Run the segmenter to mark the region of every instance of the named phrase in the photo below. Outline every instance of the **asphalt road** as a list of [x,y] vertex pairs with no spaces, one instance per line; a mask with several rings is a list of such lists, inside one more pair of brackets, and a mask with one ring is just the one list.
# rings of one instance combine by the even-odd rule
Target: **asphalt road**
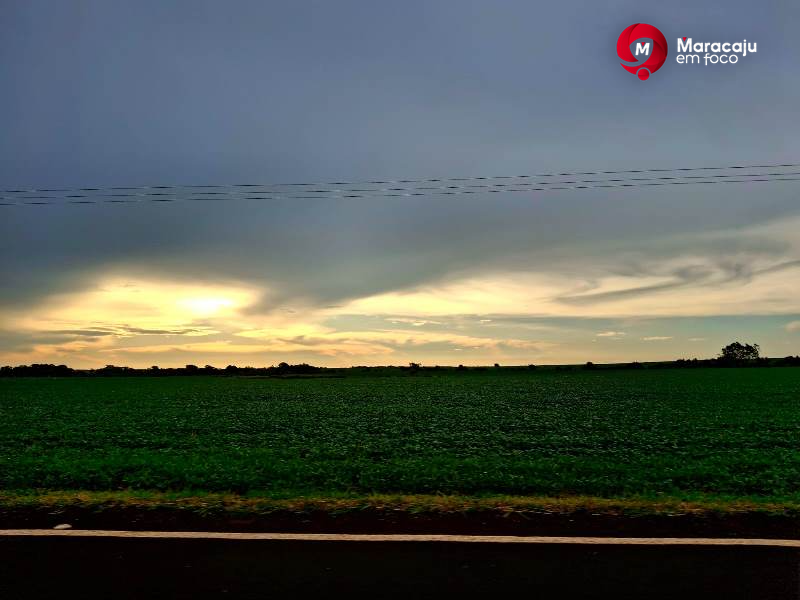
[[260,539],[121,537],[83,537],[79,535],[16,535],[0,534],[0,598],[7,600],[42,598],[209,598],[330,597],[412,598],[484,597],[567,598],[714,598],[758,600],[800,598],[800,547],[772,545],[667,545],[642,541],[574,543],[569,540],[531,543],[485,541],[356,540],[328,539]]

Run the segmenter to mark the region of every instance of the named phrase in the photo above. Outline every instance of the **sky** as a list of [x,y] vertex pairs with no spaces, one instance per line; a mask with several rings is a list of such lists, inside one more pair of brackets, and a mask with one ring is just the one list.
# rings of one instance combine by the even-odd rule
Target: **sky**
[[[438,0],[244,2],[4,0],[0,5],[0,180],[2,189],[443,178],[583,171],[800,163],[800,51],[795,41],[800,5],[793,1],[561,2]],[[63,363],[74,367],[227,364],[265,366],[283,361],[333,366],[396,364],[552,364],[712,357],[730,341],[758,343],[769,357],[800,354],[800,182],[709,185],[442,196],[249,200],[234,202],[0,207],[0,364]],[[670,45],[666,64],[644,83],[620,67],[615,41],[624,28],[637,21],[658,26]],[[677,65],[674,59],[679,35],[698,41],[756,42],[758,50],[733,65]]]

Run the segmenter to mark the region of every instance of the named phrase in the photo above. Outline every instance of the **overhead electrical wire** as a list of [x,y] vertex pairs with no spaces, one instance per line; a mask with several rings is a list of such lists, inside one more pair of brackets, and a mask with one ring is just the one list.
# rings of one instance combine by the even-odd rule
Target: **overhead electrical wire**
[[128,191],[155,190],[182,190],[236,188],[260,188],[359,185],[381,185],[464,182],[471,181],[489,181],[593,175],[602,175],[685,172],[754,169],[800,168],[800,163],[786,164],[737,165],[721,166],[666,168],[556,172],[515,175],[473,176],[442,178],[378,180],[361,180],[326,182],[258,183],[202,184],[126,186],[109,186],[58,188],[20,188],[0,190],[0,194],[62,193],[71,195],[66,197],[82,197],[78,192],[93,192],[110,193]]
[[[500,188],[527,187],[539,185],[553,186],[565,184],[633,182],[690,179],[714,179],[744,177],[800,176],[800,171],[788,172],[716,174],[717,175],[696,175],[595,179],[584,179],[561,181],[549,181],[535,182],[525,181],[510,183],[495,183],[437,186],[396,187],[343,189],[339,188],[315,189],[305,189],[301,192],[283,191],[280,196],[306,198],[296,195],[302,193],[311,194],[324,193],[339,196],[347,193],[349,197],[359,197],[354,194],[368,194],[403,191],[407,192],[424,191],[431,195],[447,191],[473,188],[484,191],[494,191],[490,188]],[[128,197],[177,197],[179,192],[145,192],[103,194],[76,194],[61,196],[0,196],[0,201],[27,200],[48,200],[107,197],[111,198]],[[255,194],[268,194],[275,197],[275,191],[259,191],[251,190],[245,191],[231,190],[229,191],[191,191],[195,195],[245,196]]]
[[[204,195],[200,197],[181,197],[174,193],[145,193],[128,195],[124,197],[86,196],[82,195],[38,198],[30,197],[0,198],[0,206],[19,206],[23,205],[40,206],[103,204],[197,202],[245,200],[294,200],[309,199],[314,200],[383,197],[399,198],[438,195],[457,195],[499,193],[519,193],[542,192],[557,190],[578,190],[608,188],[624,189],[656,186],[734,184],[791,181],[800,181],[800,177],[788,177],[800,175],[799,171],[783,173],[722,175],[702,177],[672,177],[566,181],[515,185],[469,186],[449,186],[432,188],[396,188],[390,193],[384,193],[380,190],[365,190],[361,193],[341,193],[337,190],[316,190],[304,192],[334,193],[331,195],[316,195],[310,196],[279,194],[268,192],[252,192],[260,195],[242,195],[234,192]],[[533,185],[546,185],[549,187],[527,187]],[[723,179],[723,177],[736,177],[736,179]],[[520,185],[525,185],[524,189],[519,189]]]

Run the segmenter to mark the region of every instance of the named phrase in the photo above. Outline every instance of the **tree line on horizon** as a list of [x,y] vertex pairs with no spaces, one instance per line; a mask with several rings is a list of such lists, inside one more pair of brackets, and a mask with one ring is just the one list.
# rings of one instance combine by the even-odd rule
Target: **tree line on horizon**
[[[113,376],[181,376],[204,375],[233,376],[297,376],[346,371],[365,371],[388,370],[412,373],[437,370],[458,371],[519,370],[537,370],[537,365],[508,366],[502,367],[495,362],[494,367],[484,366],[467,367],[463,365],[453,366],[426,366],[413,362],[406,366],[385,366],[319,367],[304,363],[292,365],[282,361],[277,366],[259,367],[229,365],[223,368],[206,365],[202,367],[191,364],[181,367],[159,367],[139,368],[111,365],[96,369],[73,369],[66,365],[38,364],[0,367],[0,377],[59,377],[82,376],[96,377]],[[582,365],[560,365],[543,367],[547,369],[562,370],[673,368],[724,367],[771,367],[800,366],[800,356],[788,356],[781,358],[769,358],[760,356],[760,345],[736,342],[726,345],[717,357],[709,359],[689,359],[644,363],[638,362],[606,364],[596,364],[589,362]]]

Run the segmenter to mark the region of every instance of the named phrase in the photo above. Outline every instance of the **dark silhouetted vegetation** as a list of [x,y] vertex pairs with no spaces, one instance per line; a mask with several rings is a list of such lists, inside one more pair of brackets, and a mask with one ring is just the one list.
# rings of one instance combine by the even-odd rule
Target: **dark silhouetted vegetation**
[[[0,367],[0,377],[79,377],[152,376],[158,377],[211,375],[215,376],[266,377],[321,376],[332,377],[367,375],[375,376],[408,375],[429,375],[446,372],[475,373],[486,372],[490,366],[424,366],[418,362],[411,362],[406,366],[356,366],[344,368],[333,368],[319,367],[304,363],[293,365],[282,361],[277,366],[259,367],[229,365],[221,369],[208,364],[203,367],[191,364],[176,368],[153,366],[142,369],[111,365],[96,369],[73,369],[65,365],[39,364]],[[683,358],[672,361],[597,364],[589,361],[581,365],[535,365],[503,366],[495,362],[491,371],[502,373],[584,370],[684,369],[718,367],[733,368],[756,367],[785,367],[800,366],[800,356],[788,356],[781,358],[761,357],[759,345],[733,342],[722,349],[718,357],[709,359]]]
[[760,357],[760,348],[758,344],[742,344],[739,342],[734,342],[722,348],[719,358],[721,361],[729,363],[741,363],[751,361],[758,361]]

